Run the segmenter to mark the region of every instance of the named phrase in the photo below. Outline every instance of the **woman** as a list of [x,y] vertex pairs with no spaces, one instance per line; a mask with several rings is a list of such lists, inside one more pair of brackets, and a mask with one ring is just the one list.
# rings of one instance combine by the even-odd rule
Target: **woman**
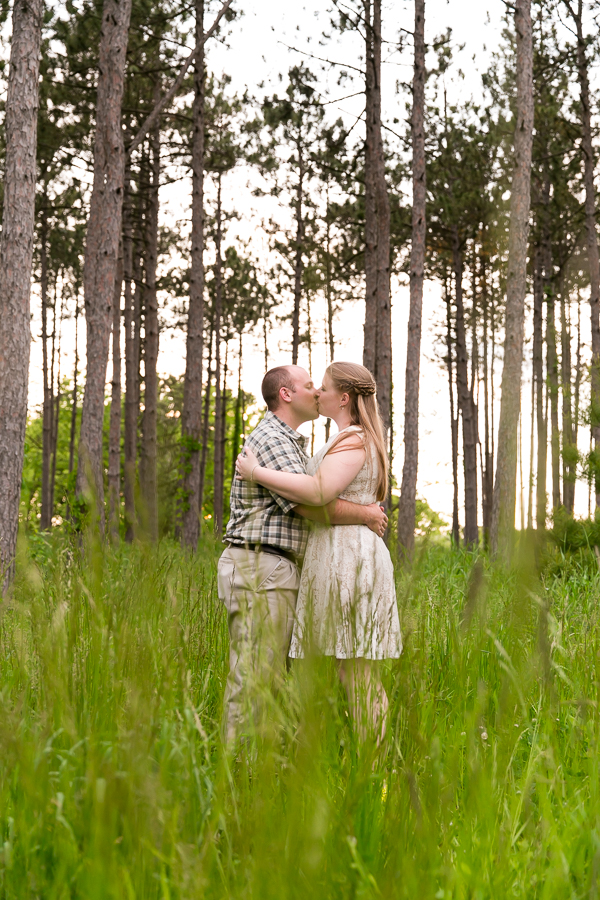
[[[384,734],[388,700],[381,681],[379,660],[399,657],[402,646],[392,563],[389,552],[381,539],[363,525],[345,526],[316,526],[309,537],[302,570],[290,657],[301,657],[311,650],[337,657],[340,675],[360,737],[364,739],[370,731],[380,739]],[[338,496],[364,505],[383,500],[387,496],[388,464],[382,423],[377,407],[375,382],[369,370],[358,364],[333,362],[326,371],[319,394],[319,412],[337,422],[338,432],[310,461],[306,475],[276,471],[260,466],[251,451],[244,449],[237,460],[237,475],[246,480],[253,480],[284,497],[299,504],[323,506]]]

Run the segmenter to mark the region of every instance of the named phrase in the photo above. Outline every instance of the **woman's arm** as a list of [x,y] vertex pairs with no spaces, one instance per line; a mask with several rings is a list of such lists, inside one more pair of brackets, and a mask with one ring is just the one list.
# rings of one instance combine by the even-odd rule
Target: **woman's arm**
[[326,506],[322,507],[317,507],[300,504],[296,505],[294,509],[295,513],[313,522],[328,525],[364,525],[379,536],[383,536],[388,524],[388,518],[382,506],[378,503],[367,505],[362,505],[338,498]]
[[344,447],[331,454],[326,455],[317,473],[313,476],[274,470],[259,465],[257,459],[249,448],[245,447],[237,460],[236,469],[238,476],[248,481],[254,481],[286,498],[290,501],[311,506],[325,506],[337,497],[354,479],[364,464],[366,453],[359,438],[353,437],[344,441]]

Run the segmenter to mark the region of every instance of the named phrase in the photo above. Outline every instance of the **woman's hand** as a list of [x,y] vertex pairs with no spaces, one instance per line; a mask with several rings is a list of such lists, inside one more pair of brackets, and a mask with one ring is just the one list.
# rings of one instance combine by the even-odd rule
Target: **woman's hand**
[[254,469],[259,466],[258,460],[252,451],[246,446],[244,446],[236,461],[236,473],[237,477],[245,481],[252,481]]

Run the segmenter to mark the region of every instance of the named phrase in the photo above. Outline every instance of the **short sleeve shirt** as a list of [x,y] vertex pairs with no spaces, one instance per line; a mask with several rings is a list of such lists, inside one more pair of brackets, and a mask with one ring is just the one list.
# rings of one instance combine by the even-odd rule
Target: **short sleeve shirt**
[[[226,532],[226,540],[233,544],[260,543],[275,546],[300,556],[304,553],[308,531],[305,520],[294,512],[296,504],[283,498],[274,492],[256,483],[233,478],[230,496],[230,517]],[[307,459],[306,448],[308,439],[292,429],[272,412],[268,411],[263,419],[249,436],[246,443],[256,456],[260,464],[270,468],[305,475]]]

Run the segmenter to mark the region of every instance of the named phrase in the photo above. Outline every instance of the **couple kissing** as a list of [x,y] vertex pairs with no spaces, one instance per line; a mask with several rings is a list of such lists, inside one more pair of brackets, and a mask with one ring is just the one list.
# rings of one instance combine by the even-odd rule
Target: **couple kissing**
[[[388,519],[379,504],[387,496],[388,462],[384,432],[377,404],[375,380],[365,366],[335,361],[327,369],[318,390],[306,370],[294,365],[271,368],[262,381],[262,393],[268,412],[247,439],[238,460],[230,498],[230,517],[225,538],[227,546],[218,563],[218,593],[227,610],[230,642],[229,672],[225,691],[223,725],[225,743],[231,745],[254,729],[264,716],[265,686],[271,695],[285,675],[287,657],[300,658],[316,654],[334,656],[348,697],[350,711],[359,739],[372,735],[379,741],[384,734],[388,699],[381,681],[381,660],[400,657],[402,645],[392,562],[383,538]],[[307,440],[297,429],[322,414],[335,422],[339,430],[312,459],[306,455]]]

